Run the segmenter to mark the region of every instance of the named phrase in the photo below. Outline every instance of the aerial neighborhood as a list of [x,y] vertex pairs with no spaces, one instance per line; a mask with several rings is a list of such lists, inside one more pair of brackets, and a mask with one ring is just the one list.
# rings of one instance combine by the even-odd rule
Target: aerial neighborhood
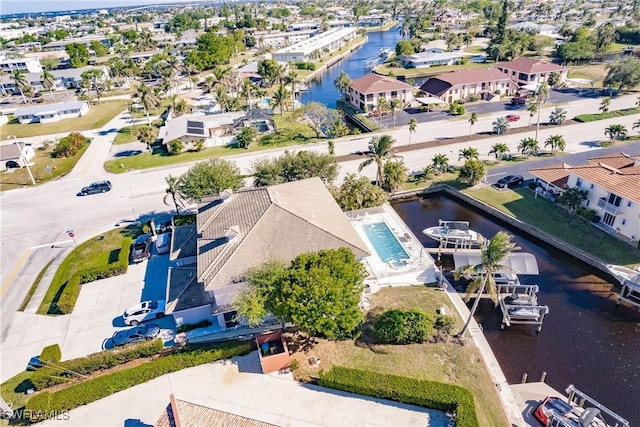
[[70,11],[66,2],[5,2],[0,17],[0,233],[2,243],[0,299],[0,425],[95,426],[493,426],[628,427],[640,424],[640,339],[640,8],[635,0],[514,1],[486,0],[227,2],[130,0],[114,4],[87,2]]

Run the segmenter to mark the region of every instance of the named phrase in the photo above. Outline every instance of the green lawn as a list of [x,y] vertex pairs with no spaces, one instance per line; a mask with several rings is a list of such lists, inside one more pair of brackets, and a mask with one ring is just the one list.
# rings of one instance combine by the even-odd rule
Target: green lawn
[[430,179],[426,180],[419,176],[417,177],[413,176],[409,177],[407,181],[403,186],[402,190],[414,190],[429,187],[436,184],[446,184],[451,186],[455,188],[464,188],[457,182],[457,173],[451,173],[447,172],[439,175],[433,175]]
[[19,138],[68,132],[91,130],[102,127],[111,120],[118,114],[126,109],[127,100],[116,100],[114,101],[108,101],[92,106],[88,113],[84,117],[64,119],[57,122],[44,124],[37,123],[33,124],[19,124],[16,118],[0,128],[4,139],[11,134]]
[[573,66],[569,67],[568,74],[568,78],[581,78],[595,81],[594,82],[594,87],[602,87],[602,82],[607,74],[606,66],[602,64],[595,64],[597,65]]
[[[471,342],[465,345],[449,342],[403,345],[382,345],[372,344],[360,338],[356,340],[334,341],[318,340],[308,349],[300,350],[293,344],[289,345],[290,350],[294,350],[292,357],[299,361],[300,368],[294,372],[296,377],[305,380],[317,375],[317,368],[307,368],[306,357],[311,356],[320,358],[322,369],[330,369],[333,365],[422,379],[452,383],[466,388],[474,394],[478,418],[480,426],[506,426],[507,424],[494,386],[477,348]],[[447,297],[442,291],[422,286],[386,288],[370,296],[372,307],[367,317],[369,322],[384,311],[395,308],[408,309],[419,309],[432,314],[440,307],[447,307],[447,311],[456,317],[458,330],[462,327],[463,321],[457,317],[455,309]]]
[[542,197],[534,198],[534,192],[527,188],[519,188],[515,190],[497,191],[491,187],[477,190],[467,190],[463,192],[494,207],[566,242],[602,260],[606,263],[631,266],[637,264],[640,259],[640,251],[600,230],[588,222]]
[[[54,158],[50,156],[54,148],[54,144],[52,144],[43,150],[39,149],[35,149],[35,156],[29,162],[34,164],[30,168],[36,182],[36,184],[41,184],[67,174],[73,169],[88,147],[88,144],[73,157],[65,158]],[[19,169],[12,169],[9,171],[0,172],[0,191],[3,191],[32,185],[26,167]]]
[[396,76],[414,77],[432,75],[438,74],[443,72],[475,68],[485,68],[493,66],[493,61],[488,61],[484,63],[474,63],[470,62],[460,65],[434,66],[426,68],[409,68],[407,69],[399,67],[391,67],[387,65],[383,65],[376,68],[376,72],[385,75],[392,73]]
[[[142,128],[146,127],[148,125],[145,123],[131,126],[127,126],[119,129],[117,134],[113,142],[116,145],[129,143],[134,142],[138,140],[135,135],[135,131]],[[162,120],[157,120],[152,122],[152,126],[160,127]]]
[[128,236],[134,238],[140,233],[140,227],[132,225],[127,227],[115,229],[107,232],[103,234],[104,238],[96,236],[76,247],[64,260],[58,268],[52,280],[52,282],[42,302],[37,311],[38,314],[47,314],[50,307],[56,300],[62,289],[73,275],[83,270],[104,267],[110,264],[117,263],[124,237]]

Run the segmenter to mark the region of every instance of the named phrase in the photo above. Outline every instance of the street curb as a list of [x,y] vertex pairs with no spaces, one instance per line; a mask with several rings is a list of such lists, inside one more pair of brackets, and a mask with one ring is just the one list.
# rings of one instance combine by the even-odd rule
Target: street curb
[[30,313],[35,314],[42,303],[56,273],[60,265],[72,251],[76,247],[68,247],[58,253],[48,267],[39,284],[38,287],[32,296],[24,311],[26,313]]

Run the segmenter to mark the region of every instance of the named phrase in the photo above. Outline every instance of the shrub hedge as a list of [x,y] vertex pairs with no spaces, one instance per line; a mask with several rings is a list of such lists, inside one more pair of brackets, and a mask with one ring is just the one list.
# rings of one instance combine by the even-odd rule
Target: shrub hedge
[[211,321],[207,319],[203,320],[194,324],[184,324],[178,327],[177,332],[180,333],[189,331],[195,329],[207,327],[212,325]]
[[44,347],[40,355],[40,360],[43,361],[55,363],[59,362],[61,359],[61,350],[59,344],[55,344]]
[[640,113],[640,107],[634,107],[618,110],[616,110],[604,113],[590,114],[577,115],[575,118],[576,121],[586,123],[584,122],[588,122],[607,119],[617,117],[631,115],[635,114]]
[[87,375],[100,370],[103,370],[138,359],[152,356],[159,353],[163,350],[163,345],[162,340],[158,339],[150,342],[141,343],[129,347],[96,353],[84,357],[61,362],[56,364],[56,369],[46,368],[42,368],[34,373],[31,379],[32,384],[36,390],[42,390],[49,387],[78,379],[78,375]]
[[473,394],[468,390],[460,386],[432,381],[404,377],[341,367],[333,367],[328,371],[321,371],[319,379],[319,385],[325,387],[411,404],[443,411],[455,411],[456,427],[479,427],[476,412]]
[[434,322],[432,318],[424,312],[419,310],[399,310],[395,309],[386,311],[378,317],[374,325],[374,334],[377,342],[395,344],[400,344],[421,343],[429,340],[434,335]]
[[188,346],[168,355],[135,367],[94,378],[54,392],[43,391],[33,396],[26,404],[27,413],[50,413],[54,411],[60,411],[71,410],[77,407],[88,404],[112,394],[151,380],[163,375],[191,367],[213,362],[219,360],[245,354],[252,350],[252,342],[231,342],[207,347],[194,347]]
[[96,280],[112,277],[126,273],[129,263],[129,257],[132,241],[132,237],[124,237],[117,262],[99,268],[87,269],[80,271],[70,278],[59,290],[60,294],[57,300],[53,303],[49,309],[49,314],[67,314],[71,312],[74,307],[80,292],[80,285],[86,283]]

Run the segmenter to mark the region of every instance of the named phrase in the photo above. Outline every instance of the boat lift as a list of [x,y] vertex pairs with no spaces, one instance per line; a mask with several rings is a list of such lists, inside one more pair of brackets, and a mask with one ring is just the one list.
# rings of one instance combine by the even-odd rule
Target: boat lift
[[544,316],[549,312],[548,306],[539,305],[537,299],[537,294],[539,290],[538,285],[522,285],[500,284],[497,289],[499,304],[503,314],[501,329],[512,324],[532,324],[538,326],[537,331],[541,331]]
[[577,408],[584,408],[577,421],[567,417],[558,415],[554,412],[550,413],[550,418],[547,425],[551,427],[586,427],[595,426],[618,427],[630,427],[630,423],[625,419],[598,402],[585,393],[571,385],[565,390],[568,395],[568,403]]
[[379,64],[380,58],[378,57],[373,57],[365,60],[365,65],[364,67],[365,71],[371,71],[375,69]]
[[627,302],[637,307],[640,307],[640,271],[634,270],[623,266],[613,265],[607,265],[607,267],[614,277],[619,280],[622,287],[617,299],[616,305],[619,305],[621,301]]

